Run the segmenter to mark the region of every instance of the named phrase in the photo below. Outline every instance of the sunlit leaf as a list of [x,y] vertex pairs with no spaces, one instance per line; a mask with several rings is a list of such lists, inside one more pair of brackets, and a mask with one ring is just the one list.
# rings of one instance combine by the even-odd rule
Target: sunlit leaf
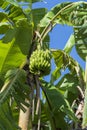
[[61,68],[63,65],[63,54],[61,50],[54,50],[52,53],[53,57],[55,61],[55,64],[59,67],[57,68]]
[[58,79],[61,75],[61,73],[60,68],[56,67],[54,71],[52,72],[51,77],[51,81],[50,82],[52,83]]
[[70,53],[72,49],[75,44],[75,40],[74,35],[71,35],[63,50],[67,53]]
[[[6,71],[15,67],[19,67],[23,62],[24,60],[25,62],[25,57],[21,52],[19,48],[15,43],[14,45],[14,41],[11,42],[7,44],[4,44],[1,40],[0,42],[0,61],[1,59],[0,68],[0,72],[4,74],[5,72],[6,74]],[[3,54],[3,50],[4,48],[4,52]]]
[[51,78],[51,82],[56,81],[61,75],[61,69],[65,69],[69,63],[69,59],[67,55],[66,54],[65,52],[64,54],[62,50],[56,50],[52,52],[52,54],[54,59],[55,65],[56,63],[56,68],[55,69],[52,73]]

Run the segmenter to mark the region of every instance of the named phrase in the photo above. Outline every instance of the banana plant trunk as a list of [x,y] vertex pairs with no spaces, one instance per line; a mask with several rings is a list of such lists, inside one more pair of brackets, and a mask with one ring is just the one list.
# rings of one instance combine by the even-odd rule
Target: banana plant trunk
[[19,118],[19,124],[18,124],[21,129],[24,130],[28,130],[30,122],[30,114],[31,108],[29,107],[24,108],[26,109],[26,112],[24,112],[21,110],[20,109]]

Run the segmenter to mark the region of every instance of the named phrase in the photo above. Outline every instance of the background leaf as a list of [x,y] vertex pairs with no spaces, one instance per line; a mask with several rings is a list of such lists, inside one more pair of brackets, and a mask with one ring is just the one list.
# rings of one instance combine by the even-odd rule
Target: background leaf
[[[2,105],[0,105],[0,129],[3,130],[9,130],[7,129],[13,130],[13,126],[14,128],[14,130],[20,130],[20,129],[14,121],[13,116],[11,112],[11,110],[8,102],[7,102]],[[5,124],[5,125],[4,126],[4,124]]]
[[[56,126],[54,127],[58,128],[62,128],[62,130],[65,128],[66,130],[67,125],[61,125],[61,122],[58,120],[62,120],[62,123],[66,124],[66,121],[64,119],[65,115],[67,115],[72,118],[72,119],[76,121],[76,117],[75,117],[74,113],[70,107],[69,104],[68,105],[64,97],[55,86],[53,86],[50,84],[44,84],[42,89],[43,89],[44,92],[49,106],[51,112],[50,115],[51,113],[53,117],[56,122],[55,121],[56,125],[55,123]],[[61,118],[60,117],[59,119],[60,115],[62,115]],[[66,108],[66,112],[65,110]]]
[[70,73],[66,74],[59,80],[59,81],[56,85],[56,86],[58,89],[58,91],[59,89],[61,93],[62,92],[64,96],[69,102],[71,104],[72,104],[74,100],[78,97],[78,92],[79,94],[77,87],[78,86],[80,86],[79,83],[78,77],[76,75],[68,74]]
[[81,26],[82,27],[76,28],[74,29],[75,33],[75,38],[76,44],[75,45],[78,55],[84,60],[86,60],[87,52],[87,24],[86,23]]

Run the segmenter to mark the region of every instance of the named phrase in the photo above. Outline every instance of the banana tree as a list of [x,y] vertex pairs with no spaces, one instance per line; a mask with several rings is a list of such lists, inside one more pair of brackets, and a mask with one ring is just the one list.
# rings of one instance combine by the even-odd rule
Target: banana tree
[[[41,2],[41,0],[4,0],[0,0],[0,7],[1,10],[0,15],[0,130],[62,130],[70,130],[85,129],[87,126],[87,102],[86,104],[87,96],[87,82],[87,72],[83,70],[83,69],[77,61],[70,56],[71,51],[74,46],[78,54],[86,63],[87,61],[87,14],[87,2],[82,1],[78,2],[66,2],[58,4],[49,11],[45,8],[37,8],[35,9],[31,6],[36,2]],[[54,49],[50,47],[50,39],[49,32],[58,24],[72,26],[73,32],[66,44],[63,50],[58,49]],[[45,75],[50,77],[50,81],[48,82],[44,79]],[[52,65],[55,65],[55,69],[52,71]],[[64,71],[67,73],[63,74],[62,75],[62,71]],[[87,64],[86,69],[87,71]]]

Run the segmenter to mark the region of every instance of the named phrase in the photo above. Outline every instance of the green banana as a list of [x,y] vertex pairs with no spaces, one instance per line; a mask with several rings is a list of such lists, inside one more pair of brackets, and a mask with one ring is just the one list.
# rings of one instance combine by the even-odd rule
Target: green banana
[[51,69],[51,65],[50,60],[51,62],[51,57],[50,50],[46,49],[47,50],[38,49],[36,50],[32,53],[32,54],[30,58],[30,62],[29,66],[30,72],[36,75],[36,74],[40,76],[44,76],[49,74]]

